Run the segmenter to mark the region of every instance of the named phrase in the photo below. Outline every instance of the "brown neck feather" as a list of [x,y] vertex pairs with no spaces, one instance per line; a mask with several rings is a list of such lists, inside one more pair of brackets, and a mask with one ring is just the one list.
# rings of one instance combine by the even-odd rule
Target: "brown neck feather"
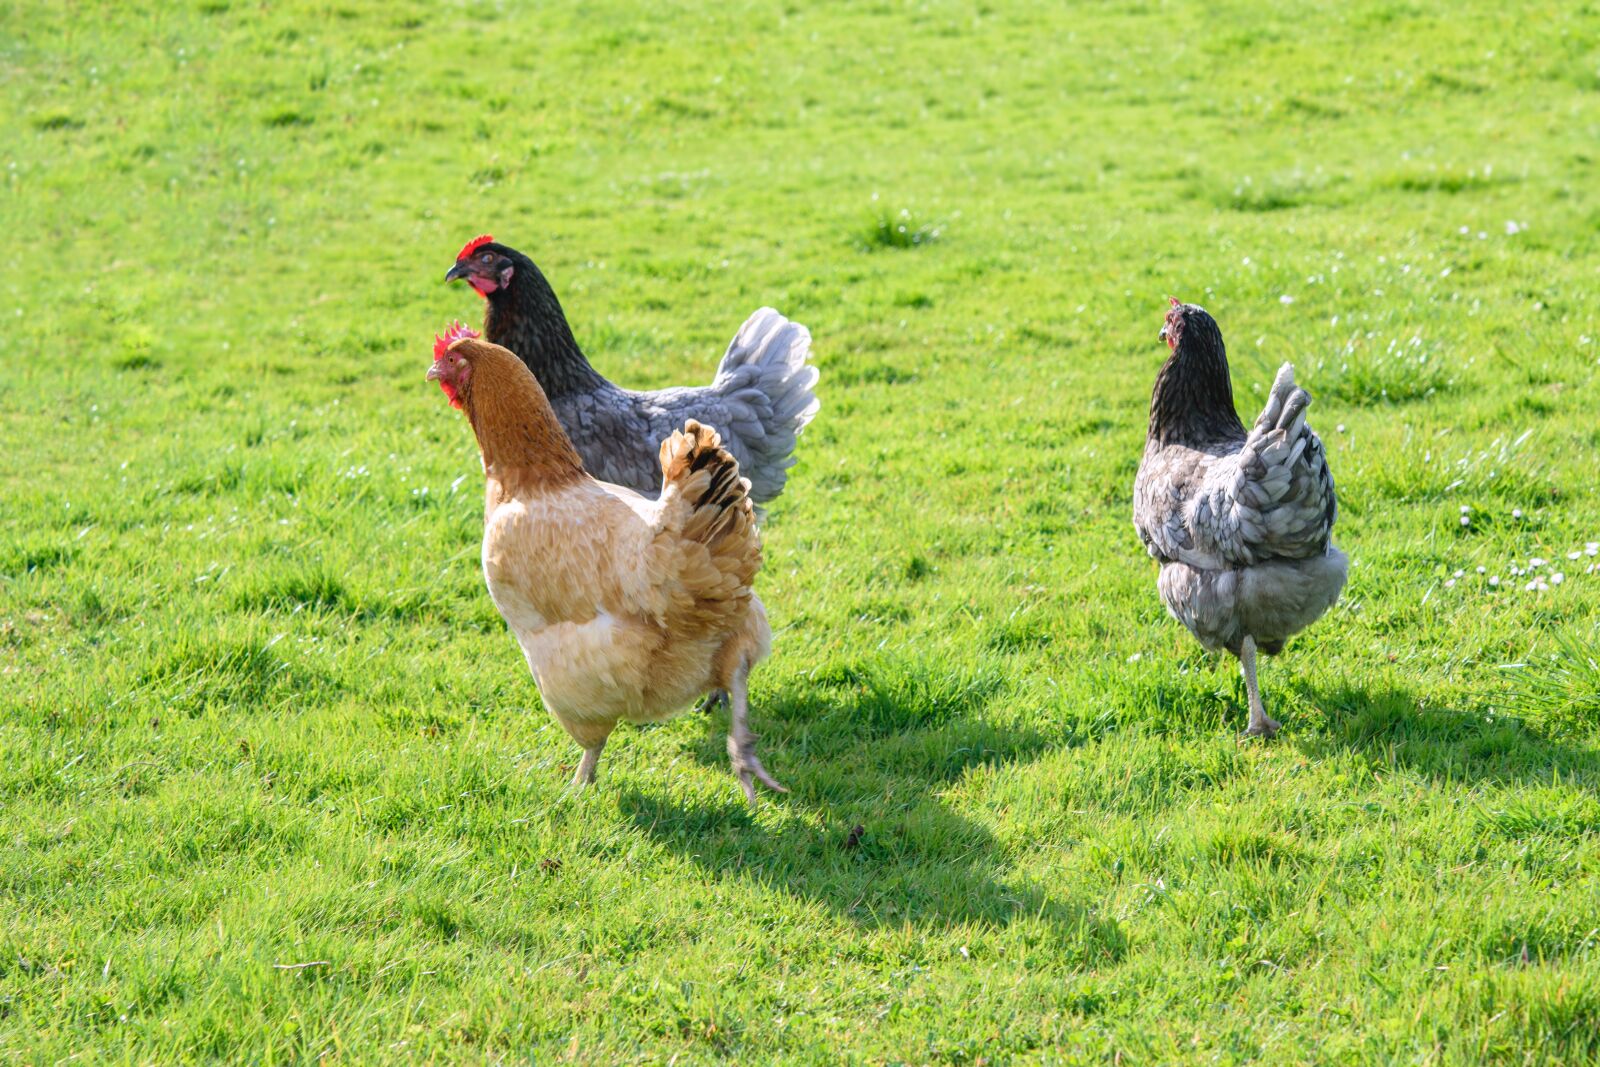
[[542,387],[524,364],[506,349],[482,342],[468,341],[472,370],[461,399],[479,444],[487,476],[501,485],[503,494],[513,495],[524,488],[554,488],[587,478],[581,459],[559,423]]

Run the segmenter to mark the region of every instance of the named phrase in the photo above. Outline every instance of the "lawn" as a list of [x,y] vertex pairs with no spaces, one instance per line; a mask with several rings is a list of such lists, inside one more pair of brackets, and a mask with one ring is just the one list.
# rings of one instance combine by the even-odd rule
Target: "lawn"
[[[1600,1060],[1600,666],[1600,452],[1600,6],[1573,2],[660,4],[303,0],[97,5],[0,0],[0,368],[0,1062],[181,1062],[1574,1063]],[[435,329],[481,305],[441,279],[463,241],[485,230],[533,255],[550,277],[595,365],[631,387],[702,383],[746,314],[768,303],[812,328],[823,406],[768,524],[760,591],[776,628],[774,655],[752,678],[764,762],[793,791],[748,809],[727,766],[720,712],[615,734],[594,791],[567,788],[577,749],[550,719],[481,581],[482,471],[470,431],[424,376]],[[1230,339],[1235,389],[1248,423],[1282,360],[1307,384],[1341,497],[1337,540],[1353,560],[1344,600],[1261,673],[1278,740],[1241,742],[1244,691],[1234,662],[1207,656],[1161,608],[1129,508],[1168,293],[1207,306]]]

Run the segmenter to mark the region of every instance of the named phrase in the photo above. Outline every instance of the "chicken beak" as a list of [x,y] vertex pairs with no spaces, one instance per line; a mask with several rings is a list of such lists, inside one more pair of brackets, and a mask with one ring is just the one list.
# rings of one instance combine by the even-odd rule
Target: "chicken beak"
[[427,381],[439,381],[443,379],[444,375],[444,364],[442,360],[433,363],[427,373],[426,378]]
[[456,262],[447,272],[443,279],[447,282],[467,277],[469,273],[467,266],[461,262]]
[[1158,339],[1164,342],[1168,339],[1170,327],[1169,325],[1163,325],[1158,334]]

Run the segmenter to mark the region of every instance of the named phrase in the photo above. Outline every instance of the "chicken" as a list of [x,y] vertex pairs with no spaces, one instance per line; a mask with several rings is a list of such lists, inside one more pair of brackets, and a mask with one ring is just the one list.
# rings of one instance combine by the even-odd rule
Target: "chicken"
[[751,483],[751,498],[760,507],[782,493],[799,434],[819,409],[814,389],[819,373],[809,360],[810,332],[769,307],[758,310],[744,323],[723,357],[710,386],[641,392],[624,390],[601,376],[589,363],[574,338],[557,297],[540,269],[525,255],[484,235],[465,245],[445,280],[464,279],[486,300],[484,339],[508,348],[523,360],[542,386],[560,422],[591,474],[652,497],[660,489],[656,445],[691,418],[716,430]]
[[660,443],[657,459],[662,478],[657,499],[590,477],[536,378],[510,351],[457,324],[437,339],[428,379],[437,381],[453,405],[464,411],[478,440],[487,482],[482,564],[490,595],[521,647],[547,709],[584,751],[573,782],[593,783],[600,754],[618,721],[646,722],[664,719],[709,691],[724,690],[732,696],[728,751],[745,795],[754,803],[757,783],[784,792],[759,761],[748,722],[748,680],[752,667],[770,651],[771,635],[763,605],[751,588],[762,559],[748,483],[715,431],[692,419]]
[[1278,654],[1288,638],[1320,618],[1337,600],[1347,577],[1347,558],[1330,541],[1336,514],[1335,489],[1321,442],[1305,421],[1310,395],[1295,384],[1292,364],[1279,369],[1264,410],[1248,433],[1236,414],[1224,342],[1216,322],[1203,308],[1173,300],[1160,336],[1171,349],[1153,389],[1146,446],[1134,487],[1134,523],[1149,554],[1160,563],[1158,590],[1167,609],[1209,650],[1226,649],[1240,659],[1249,703],[1247,734],[1272,737],[1281,726],[1267,715],[1257,681],[1256,653]]

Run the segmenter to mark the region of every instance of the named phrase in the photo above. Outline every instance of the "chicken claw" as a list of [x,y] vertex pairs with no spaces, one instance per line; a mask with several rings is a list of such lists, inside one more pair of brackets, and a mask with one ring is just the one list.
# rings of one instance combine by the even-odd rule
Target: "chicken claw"
[[1244,736],[1257,736],[1267,739],[1273,739],[1281,728],[1281,723],[1264,715],[1259,719],[1253,719],[1246,728],[1244,732]]
[[719,708],[727,708],[730,699],[726,690],[716,689],[707,693],[696,708],[698,712],[709,714],[713,713]]
[[733,761],[733,773],[739,776],[739,785],[743,787],[745,799],[754,804],[756,800],[756,781],[776,793],[788,793],[786,789],[778,783],[756,757],[756,740],[754,734],[746,734],[741,742],[728,734],[728,758]]

